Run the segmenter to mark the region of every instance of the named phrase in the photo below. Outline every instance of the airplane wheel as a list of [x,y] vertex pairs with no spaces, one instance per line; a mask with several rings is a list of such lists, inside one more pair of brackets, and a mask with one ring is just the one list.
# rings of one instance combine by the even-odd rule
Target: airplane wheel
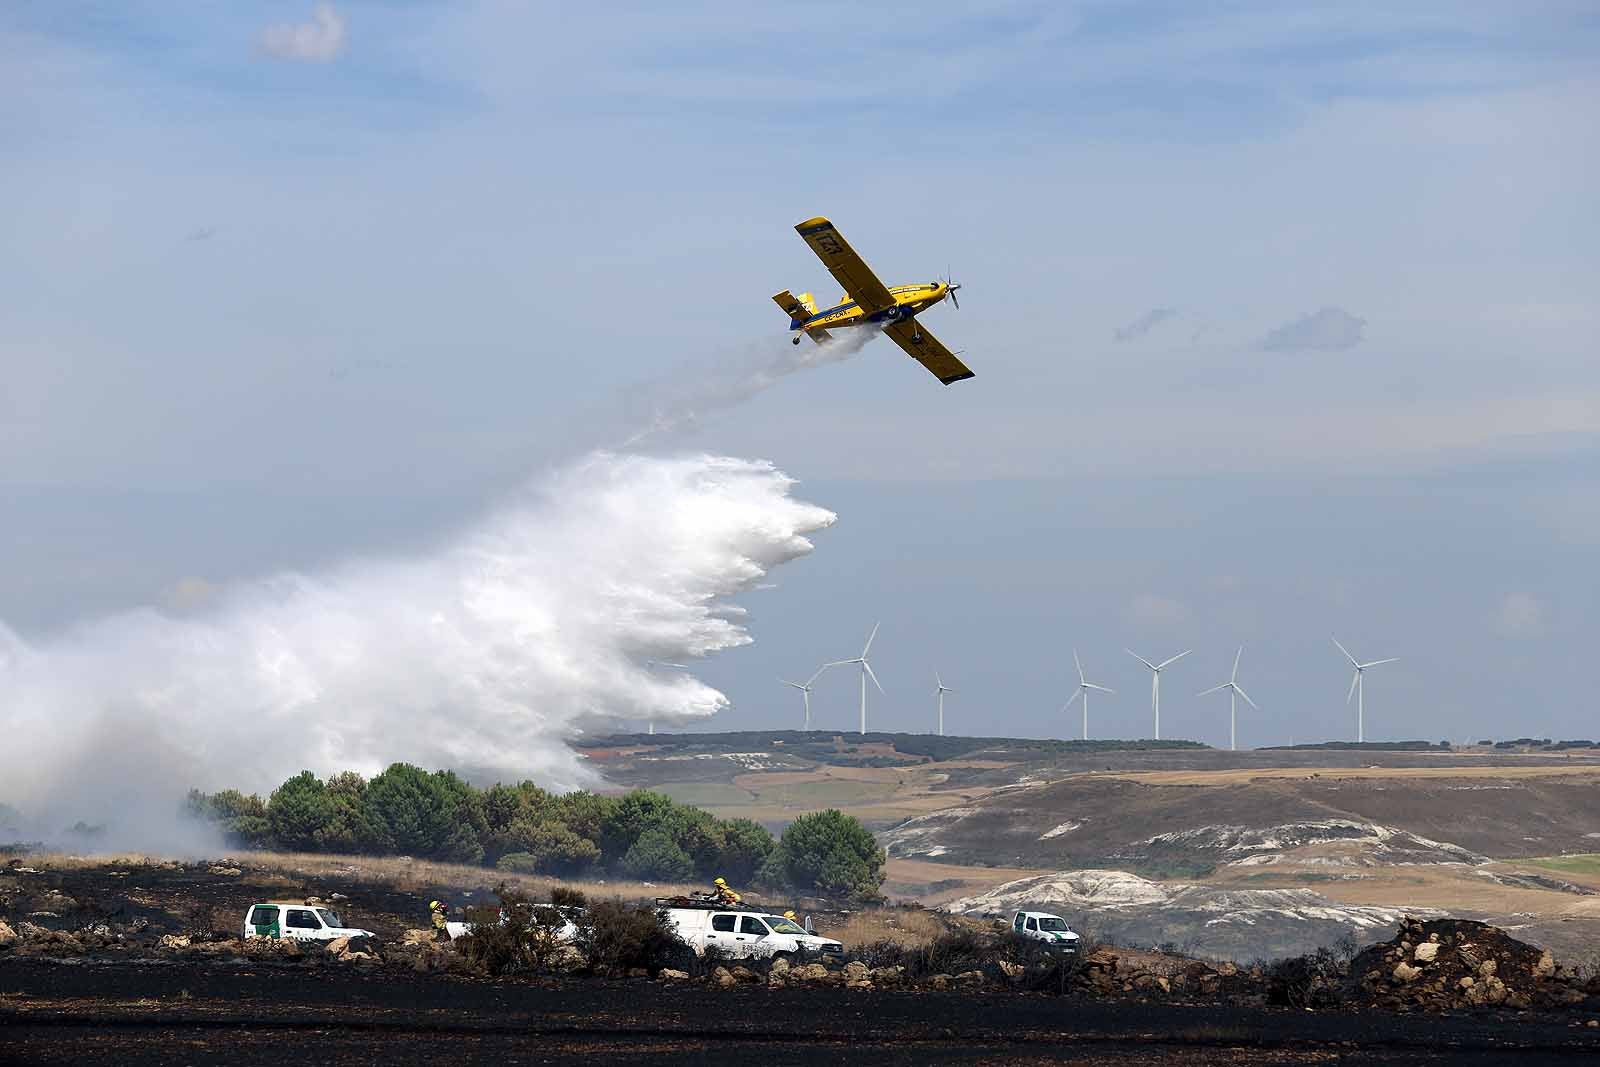
[[791,343],[794,345],[799,345],[801,341],[801,338],[798,334],[791,339]]

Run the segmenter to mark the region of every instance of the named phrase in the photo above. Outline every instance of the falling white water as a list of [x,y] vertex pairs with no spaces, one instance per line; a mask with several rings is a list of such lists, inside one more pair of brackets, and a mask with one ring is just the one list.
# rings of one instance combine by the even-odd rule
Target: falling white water
[[705,455],[666,458],[597,453],[535,482],[430,554],[353,562],[318,574],[285,574],[231,588],[204,614],[178,618],[147,609],[106,618],[34,645],[0,625],[0,801],[57,817],[126,822],[142,809],[168,820],[185,787],[267,789],[298,771],[376,770],[394,760],[484,772],[566,788],[588,779],[564,741],[589,726],[630,718],[682,723],[714,714],[727,698],[684,672],[650,670],[647,659],[687,661],[751,641],[728,598],[812,547],[807,535],[833,522],[832,513],[792,498],[792,481],[768,463]]

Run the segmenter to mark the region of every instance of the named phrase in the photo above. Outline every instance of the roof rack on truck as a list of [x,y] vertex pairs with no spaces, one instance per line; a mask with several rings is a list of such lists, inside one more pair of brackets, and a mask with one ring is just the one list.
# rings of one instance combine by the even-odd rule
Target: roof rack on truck
[[743,903],[730,905],[720,901],[712,894],[693,894],[654,898],[657,908],[678,908],[761,913],[767,910]]

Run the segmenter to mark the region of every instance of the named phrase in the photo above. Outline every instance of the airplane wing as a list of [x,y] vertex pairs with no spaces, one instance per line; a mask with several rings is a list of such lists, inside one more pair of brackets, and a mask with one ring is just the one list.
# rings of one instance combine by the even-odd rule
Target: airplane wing
[[[945,385],[975,377],[974,373],[924,326],[918,327],[909,321],[901,320],[888,327],[886,331],[889,337],[909,355],[921,363]],[[920,332],[920,340],[916,339]]]
[[895,306],[895,300],[888,290],[826,217],[817,217],[798,224],[795,229],[812,249],[842,288],[858,305],[864,314],[872,314]]

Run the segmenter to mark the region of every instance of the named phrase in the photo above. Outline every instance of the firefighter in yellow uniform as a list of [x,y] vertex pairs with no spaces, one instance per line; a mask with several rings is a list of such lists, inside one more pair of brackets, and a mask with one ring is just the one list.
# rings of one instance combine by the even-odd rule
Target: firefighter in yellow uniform
[[742,904],[742,897],[727,884],[724,878],[719,876],[714,881],[714,893],[718,902],[724,906],[732,907]]
[[450,940],[447,926],[448,906],[437,900],[433,900],[429,905],[432,926],[434,930],[436,940]]

